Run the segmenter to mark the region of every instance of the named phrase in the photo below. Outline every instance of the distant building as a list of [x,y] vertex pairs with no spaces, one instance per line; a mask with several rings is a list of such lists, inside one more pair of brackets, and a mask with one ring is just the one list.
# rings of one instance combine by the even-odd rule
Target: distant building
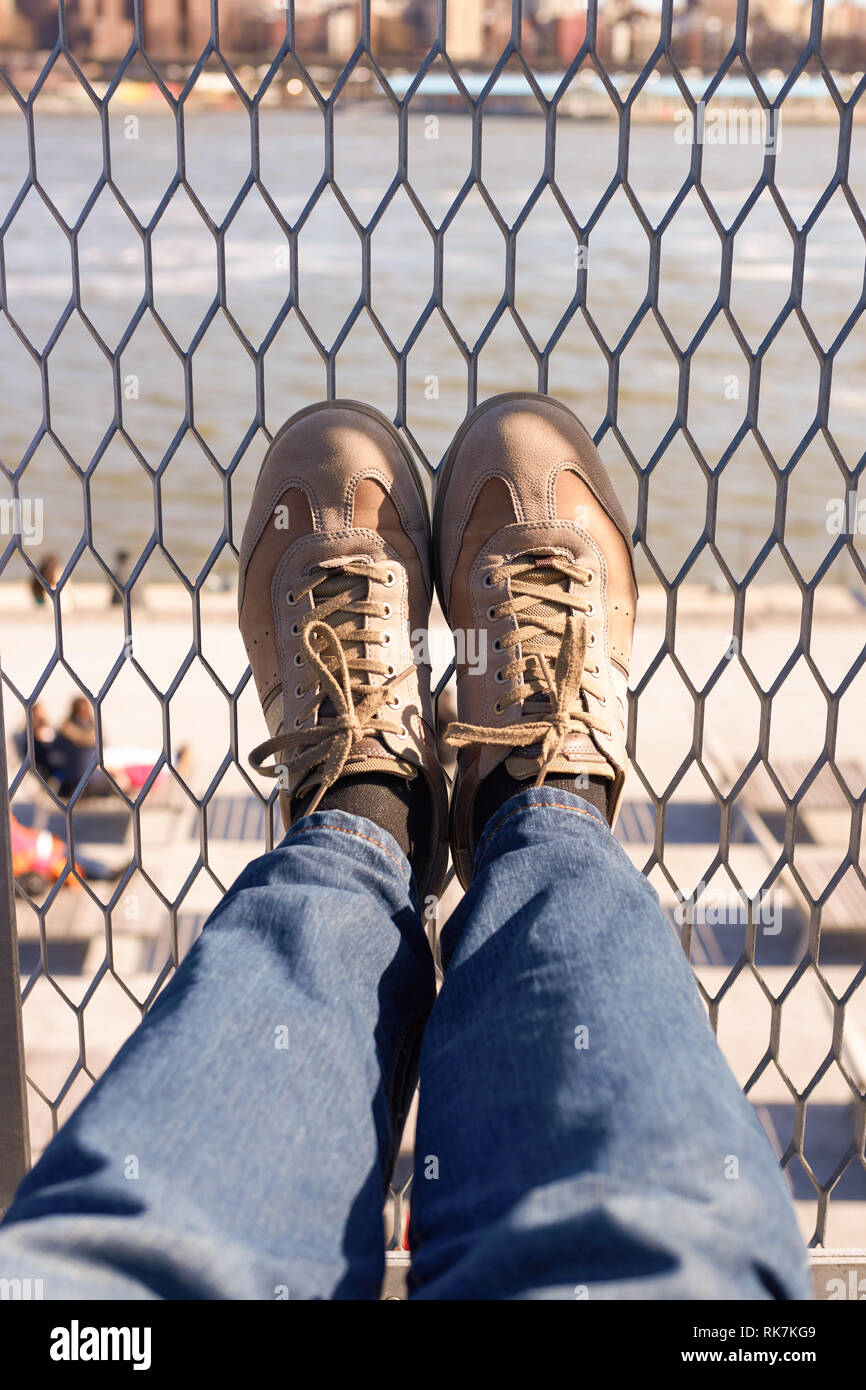
[[144,10],[145,22],[145,45],[149,54],[158,59],[175,59],[200,53],[210,35],[210,11],[209,0],[187,0],[182,4],[175,0],[147,0]]
[[677,20],[675,31],[677,40],[675,47],[676,56],[688,65],[706,68],[717,66],[730,47],[735,35],[738,6],[736,0],[686,0],[684,12]]
[[[211,30],[210,0],[146,0],[144,7],[144,43],[149,54],[160,61],[196,58],[208,42]],[[220,45],[228,55],[267,53],[279,45],[279,30],[285,31],[285,8],[281,9],[271,0],[219,0],[219,23]]]
[[329,57],[342,61],[350,57],[358,42],[360,28],[357,7],[353,4],[342,4],[331,8],[326,17],[326,50]]
[[863,39],[866,35],[866,9],[863,5],[844,2],[825,9],[823,21],[823,36],[835,38],[854,38]]
[[586,36],[586,11],[575,11],[572,5],[571,12],[555,16],[555,51],[558,59],[565,68],[572,62],[584,43]]
[[622,7],[614,21],[609,11],[606,15],[609,25],[609,46],[610,58],[614,66],[644,64],[658,45],[660,31],[659,13],[651,14],[634,7]]
[[[809,0],[766,0],[755,8],[758,13],[762,14],[768,25],[778,33],[800,39],[807,38],[810,30],[812,6]],[[825,11],[825,26],[827,21],[827,17],[833,13],[834,6],[826,6]]]
[[53,47],[58,34],[58,10],[54,0],[3,0],[5,19],[3,44],[12,48],[32,48],[45,49]]
[[35,33],[33,25],[19,10],[14,0],[0,0],[0,47],[13,48],[29,48],[35,45]]
[[[143,7],[144,42],[149,55],[162,62],[197,58],[208,41],[211,30],[211,0],[147,0]],[[133,0],[69,0],[66,11],[71,45],[77,56],[100,61],[112,61],[122,57],[134,39]],[[263,53],[275,49],[285,28],[285,10],[274,0],[219,0],[220,38],[228,53]],[[58,26],[56,0],[0,0],[0,46],[13,49],[51,48],[57,40]],[[322,6],[322,15],[327,18],[328,7]],[[354,12],[356,1],[347,8]]]
[[392,60],[420,56],[422,49],[426,50],[435,31],[435,23],[426,29],[423,7],[409,0],[378,0],[371,13],[371,48],[378,57]]
[[446,46],[449,56],[456,61],[468,62],[481,60],[485,50],[484,0],[460,0],[460,3],[449,4],[446,13]]
[[75,0],[67,9],[70,38],[74,49],[79,53],[85,52],[89,58],[97,61],[118,58],[127,50],[134,37],[134,28],[132,0]]
[[[719,64],[734,40],[738,10],[738,0],[675,0],[671,49],[677,62],[710,70]],[[658,44],[661,14],[656,0],[603,0],[596,17],[595,48],[603,64],[634,68],[647,62]],[[148,54],[160,62],[195,60],[207,44],[211,29],[211,0],[145,0],[143,7],[144,40]],[[522,25],[524,55],[529,61],[568,67],[586,41],[587,12],[582,0],[525,0]],[[361,0],[296,0],[295,33],[299,55],[333,63],[345,62],[357,46],[361,28]],[[501,53],[511,36],[511,6],[508,0],[448,0],[446,44],[449,56],[461,63],[487,63]],[[438,0],[374,0],[370,16],[372,49],[385,62],[416,62],[429,46],[437,30]],[[749,54],[756,66],[783,66],[795,60],[810,30],[812,0],[751,0],[749,15]],[[114,62],[126,52],[134,37],[133,0],[66,0],[70,36],[76,56]],[[284,37],[287,0],[219,0],[220,42],[227,56],[259,60],[275,51]],[[57,0],[0,0],[0,49],[25,51],[53,47],[58,33]],[[825,7],[822,30],[829,60],[852,69],[866,63],[866,1],[840,0]]]

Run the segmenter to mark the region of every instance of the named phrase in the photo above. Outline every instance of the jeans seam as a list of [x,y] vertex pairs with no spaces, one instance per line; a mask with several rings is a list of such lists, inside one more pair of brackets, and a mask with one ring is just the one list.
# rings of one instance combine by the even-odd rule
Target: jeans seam
[[591,812],[563,803],[533,802],[509,812],[490,830],[486,832],[478,846],[477,855],[479,859],[484,852],[489,841],[510,819],[525,812],[540,809],[561,809],[584,817],[610,831],[609,825]]
[[[407,1098],[405,1094],[408,1066],[414,1054],[416,1061],[416,1066],[421,1043],[427,1022],[427,1017],[420,1024],[417,1019],[406,1025],[396,1049],[388,1086],[387,1104],[388,1108],[390,1135],[388,1162],[388,1170],[385,1186],[387,1192],[399,1154],[398,1146],[402,1137],[402,1127],[399,1134],[395,1122],[395,1103],[398,1098],[404,1103]],[[404,1126],[412,1102],[409,1096],[409,1104],[401,1118]]]
[[406,875],[400,863],[383,843],[358,831],[344,827],[327,824],[321,824],[314,826],[302,827],[295,829],[290,832],[289,838],[305,833],[309,833],[319,830],[327,830],[347,834],[363,840],[382,850],[395,865],[407,886],[411,889],[411,878]]

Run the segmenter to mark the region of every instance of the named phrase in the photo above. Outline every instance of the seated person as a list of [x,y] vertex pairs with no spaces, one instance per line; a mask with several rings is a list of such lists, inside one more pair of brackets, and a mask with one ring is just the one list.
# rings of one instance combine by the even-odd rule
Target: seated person
[[[58,740],[57,732],[52,724],[44,705],[40,702],[33,705],[31,715],[33,734],[33,743],[36,769],[40,776],[47,781],[54,778],[61,782],[68,779],[68,752],[64,743]],[[17,739],[19,752],[25,757],[27,749],[26,730]]]
[[31,593],[35,604],[40,607],[45,607],[47,593],[55,589],[63,571],[63,567],[56,556],[52,554],[47,554],[39,560],[38,572],[33,574],[30,581]]
[[[59,782],[59,795],[65,798],[71,796],[93,761],[96,747],[95,722],[92,705],[86,697],[80,696],[73,698],[68,716],[55,736],[55,765]],[[107,795],[111,790],[110,783],[101,768],[94,768],[87,782],[85,795]]]
[[[58,783],[58,794],[65,799],[71,796],[93,763],[96,746],[95,719],[93,707],[89,699],[83,696],[73,698],[66,721],[55,732],[42,704],[35,704],[32,713],[36,770],[47,780],[54,778]],[[87,777],[84,795],[103,796],[113,791],[111,779],[127,795],[132,796],[146,783],[159,756],[158,750],[131,746],[104,746],[104,768],[94,766]],[[188,748],[184,747],[179,752],[176,766],[183,774],[188,767],[190,756]]]

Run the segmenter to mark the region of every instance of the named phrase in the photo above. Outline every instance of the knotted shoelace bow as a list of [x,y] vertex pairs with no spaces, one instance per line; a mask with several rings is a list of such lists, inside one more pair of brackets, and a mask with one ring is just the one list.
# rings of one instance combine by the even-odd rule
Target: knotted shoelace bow
[[[390,664],[346,649],[385,644],[382,632],[360,626],[354,619],[371,617],[383,620],[388,616],[384,603],[363,597],[367,586],[352,585],[352,580],[388,582],[390,569],[357,558],[319,567],[323,572],[305,582],[290,595],[295,604],[329,580],[336,591],[324,597],[299,622],[301,650],[312,672],[298,690],[316,692],[309,707],[299,715],[296,728],[279,733],[252,750],[249,762],[254,769],[273,778],[279,776],[281,763],[264,766],[265,759],[281,753],[291,760],[293,772],[300,780],[321,766],[319,787],[306,812],[314,811],[329,787],[341,776],[353,749],[365,738],[388,732],[403,735],[403,725],[380,715],[383,705],[391,702],[395,688],[415,670],[412,664],[398,674]],[[333,713],[321,717],[321,705],[329,699]],[[298,727],[316,713],[317,721],[308,728]],[[380,684],[370,684],[370,675],[384,677]],[[339,613],[344,620],[333,624],[328,618]],[[346,585],[334,581],[347,579]]]

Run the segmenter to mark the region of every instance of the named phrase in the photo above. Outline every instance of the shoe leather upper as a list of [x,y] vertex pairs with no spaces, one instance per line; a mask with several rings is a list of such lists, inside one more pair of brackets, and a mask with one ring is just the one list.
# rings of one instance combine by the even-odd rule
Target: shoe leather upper
[[[352,743],[347,771],[377,763],[430,768],[435,755],[434,722],[428,667],[414,665],[412,631],[427,627],[432,585],[429,561],[429,522],[408,461],[385,422],[352,403],[329,404],[295,416],[275,437],[259,474],[240,549],[238,605],[241,632],[271,738],[320,725],[335,715],[335,701],[327,697],[311,715],[306,713],[318,693],[303,642],[303,629],[316,618],[317,609],[342,591],[353,596],[327,620],[361,636],[345,646],[349,656],[386,664],[394,673],[413,668],[372,720],[400,728],[377,732]],[[315,770],[298,773],[291,752],[286,758],[282,817],[291,824],[291,796],[315,782]],[[387,681],[387,675],[365,671],[352,676],[377,687]],[[301,597],[296,594],[319,576],[322,582]],[[371,606],[387,614],[353,611]],[[361,574],[344,574],[344,561]]]
[[[629,526],[591,438],[568,409],[550,398],[529,395],[498,398],[478,408],[454,443],[438,505],[438,570],[440,597],[453,630],[487,630],[487,668],[484,674],[465,663],[457,669],[458,724],[495,731],[490,740],[461,746],[455,825],[466,840],[470,804],[479,783],[504,759],[513,777],[529,778],[541,769],[540,747],[509,747],[503,730],[551,716],[553,700],[545,696],[540,661],[526,652],[539,651],[552,671],[563,639],[533,629],[532,612],[560,613],[564,633],[567,606],[521,596],[527,586],[533,596],[541,585],[574,597],[576,623],[586,625],[580,637],[585,676],[579,708],[590,714],[590,728],[573,719],[547,772],[583,772],[608,779],[611,821],[617,813],[626,771],[627,686],[637,594]],[[524,645],[502,647],[509,633],[523,632]],[[527,658],[522,671],[506,676],[518,656]],[[538,690],[526,694],[527,670]],[[575,572],[563,575],[557,560]]]

